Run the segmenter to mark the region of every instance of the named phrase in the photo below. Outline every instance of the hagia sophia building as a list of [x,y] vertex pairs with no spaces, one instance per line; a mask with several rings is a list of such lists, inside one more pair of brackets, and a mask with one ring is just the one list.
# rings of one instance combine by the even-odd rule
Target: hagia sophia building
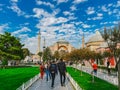
[[[92,51],[103,53],[104,51],[109,50],[107,43],[105,42],[101,35],[99,31],[95,31],[97,32],[90,38],[89,38],[87,42],[84,41],[84,36],[82,39],[82,47],[87,48],[88,48]],[[54,45],[49,46],[49,47],[53,55],[55,51],[59,51],[60,53],[60,51],[71,52],[73,50],[75,50],[75,47],[74,47],[68,42],[63,39],[60,39],[60,40],[53,44]],[[37,52],[32,58],[34,63],[35,62],[40,61],[40,57],[36,54],[39,52],[40,52],[40,39],[41,41],[40,32],[38,35],[38,45]],[[115,62],[114,58],[110,58],[112,59],[110,61],[112,66],[115,66]],[[120,44],[119,43],[117,47],[120,48]],[[108,62],[106,61],[108,60],[104,60],[104,63]]]

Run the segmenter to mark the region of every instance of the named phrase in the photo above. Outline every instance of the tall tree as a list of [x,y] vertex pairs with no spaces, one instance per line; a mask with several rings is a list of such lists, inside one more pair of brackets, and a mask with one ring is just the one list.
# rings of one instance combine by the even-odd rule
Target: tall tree
[[23,53],[24,59],[25,57],[30,55],[30,50],[29,52],[28,48],[23,48],[22,51],[23,49]]
[[58,51],[55,51],[54,55],[52,55],[56,58],[54,59],[59,59],[60,57],[60,55]]
[[102,58],[102,54],[100,53],[95,53],[95,57],[97,64],[101,64],[99,63]]
[[40,56],[40,60],[41,62],[41,58],[43,53],[41,52],[38,53],[38,55]]
[[22,49],[23,45],[20,43],[20,39],[16,37],[11,35],[10,33],[6,32],[4,34],[0,34],[0,55],[3,61],[4,60],[8,60],[6,61],[11,60],[19,60],[23,59],[23,53]]
[[51,60],[52,55],[51,50],[47,47],[43,52],[43,59],[44,61]]
[[106,29],[106,27],[102,33],[101,31],[101,34],[104,39],[107,43],[109,48],[110,48],[110,51],[114,57],[116,62],[116,67],[118,71],[118,82],[119,90],[120,90],[120,52],[117,56],[117,44],[120,43],[120,23],[119,26],[112,29]]

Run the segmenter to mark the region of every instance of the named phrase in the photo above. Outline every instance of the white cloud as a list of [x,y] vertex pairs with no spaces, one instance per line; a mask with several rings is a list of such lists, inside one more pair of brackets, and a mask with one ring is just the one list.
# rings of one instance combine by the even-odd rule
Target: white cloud
[[99,17],[103,16],[103,14],[101,13],[97,13],[98,18]]
[[114,5],[111,3],[107,5],[109,6],[107,7],[110,7]]
[[9,7],[7,8],[10,9],[14,12],[17,13],[18,16],[25,15],[25,12],[24,12],[18,7],[16,3],[10,3],[13,4]]
[[112,13],[112,11],[108,11],[108,14],[111,15]]
[[70,15],[75,15],[73,13],[66,11],[63,12],[63,13],[65,16]]
[[89,18],[86,20],[99,20],[103,19],[103,14],[99,14],[101,13],[97,14],[97,16],[95,17]]
[[69,1],[67,0],[53,0],[57,2],[57,4],[65,3]]
[[4,33],[7,28],[9,28],[8,25],[9,24],[2,24],[4,25],[0,25],[0,34]]
[[25,45],[24,48],[27,48],[31,51],[29,52],[36,53],[37,51],[37,46],[38,48],[37,44],[38,46],[37,36],[35,37],[27,37],[22,43],[26,44]]
[[118,24],[118,21],[113,21],[113,24]]
[[113,13],[118,13],[119,11],[119,9],[115,9],[114,8]]
[[73,3],[77,4],[88,1],[89,0],[74,0]]
[[51,6],[49,7],[54,8],[54,5],[48,2],[44,2],[40,0],[36,0],[37,5],[42,5]]
[[87,8],[86,12],[88,15],[96,13],[95,12],[94,7],[88,7],[88,10]]
[[73,11],[77,10],[76,7],[76,5],[75,7],[74,5],[69,8]]
[[[65,18],[61,17],[55,18],[57,17],[47,17],[40,20],[41,25],[46,26],[50,26],[51,25],[63,23],[69,21]],[[48,23],[48,21],[49,21],[49,22]]]
[[42,9],[36,8],[34,8],[33,11],[35,13],[34,17],[41,18],[42,16],[46,17],[51,15],[50,14]]
[[0,11],[3,11],[3,8],[1,7],[6,6],[4,4],[0,4]]
[[100,20],[104,18],[102,17],[96,17],[92,18],[92,20]]
[[13,2],[17,3],[19,1],[17,0],[11,0],[11,2]]
[[12,34],[15,35],[26,32],[31,32],[31,30],[27,27],[22,27],[21,29],[13,32]]
[[83,22],[82,27],[85,28],[90,28],[90,25],[84,24]]
[[117,3],[116,7],[120,7],[120,1],[117,1]]
[[107,12],[108,11],[105,5],[104,5],[101,7],[102,11]]

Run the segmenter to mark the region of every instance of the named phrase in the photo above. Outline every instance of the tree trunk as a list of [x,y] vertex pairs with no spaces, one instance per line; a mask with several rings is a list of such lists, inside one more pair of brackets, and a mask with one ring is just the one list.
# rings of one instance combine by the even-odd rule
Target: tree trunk
[[81,77],[82,75],[82,63],[81,65]]
[[[120,90],[120,61],[118,64],[118,86],[119,90]],[[120,59],[119,58],[119,60],[120,60]]]

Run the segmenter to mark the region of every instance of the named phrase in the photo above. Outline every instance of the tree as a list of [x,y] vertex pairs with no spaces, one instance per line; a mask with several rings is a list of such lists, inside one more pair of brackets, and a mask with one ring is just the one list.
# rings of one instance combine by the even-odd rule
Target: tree
[[30,55],[30,50],[29,52],[28,48],[24,48],[22,49],[23,51],[23,55],[24,59],[25,57]]
[[95,53],[95,58],[98,65],[99,63],[99,62],[102,58],[102,57],[101,53]]
[[41,52],[38,53],[38,55],[40,56],[40,60],[41,62],[41,58],[43,53]]
[[101,34],[103,38],[107,43],[110,50],[110,51],[114,57],[116,62],[116,67],[118,71],[118,82],[119,90],[120,90],[120,52],[117,56],[117,44],[120,43],[120,23],[118,27],[115,27],[111,29],[106,29],[106,27],[102,33],[101,31]]
[[8,60],[6,61],[11,60],[19,60],[23,59],[23,53],[22,48],[24,45],[20,43],[20,39],[16,37],[11,35],[10,33],[6,32],[4,34],[0,34],[0,55],[3,61],[4,60]]
[[60,55],[58,51],[55,51],[54,55],[53,55],[55,59],[59,59],[60,57]]
[[44,61],[51,60],[52,55],[51,51],[48,47],[44,50],[43,55],[43,59]]
[[111,52],[107,51],[105,51],[105,53],[104,51],[102,55],[105,59],[107,57],[111,57],[112,56]]

